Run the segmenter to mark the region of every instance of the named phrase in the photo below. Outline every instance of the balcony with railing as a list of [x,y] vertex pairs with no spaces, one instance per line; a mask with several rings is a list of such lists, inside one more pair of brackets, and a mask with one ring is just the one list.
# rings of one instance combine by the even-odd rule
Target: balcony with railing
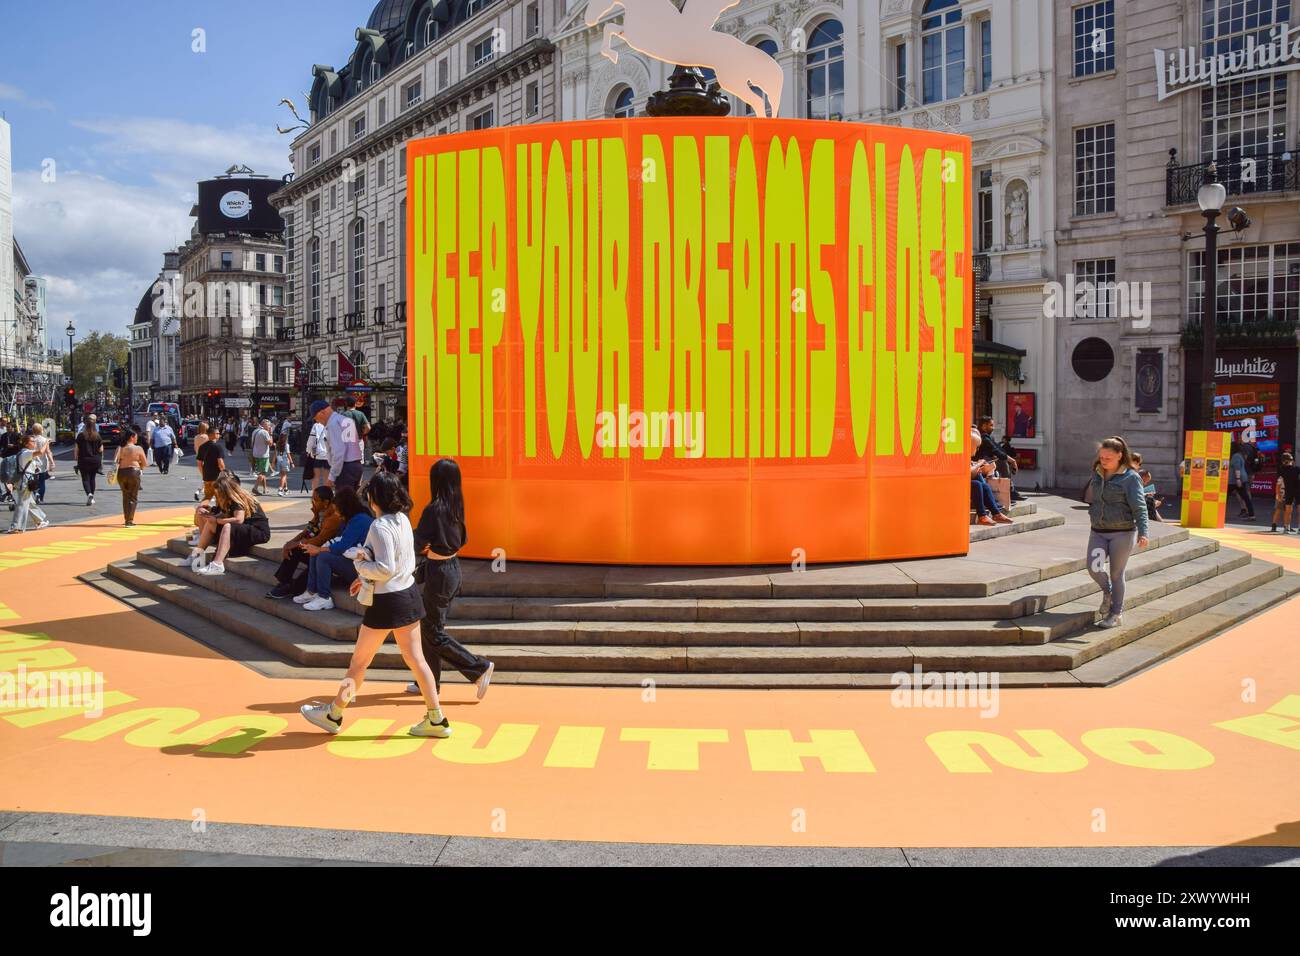
[[321,332],[321,323],[318,318],[317,320],[307,322],[304,327],[304,337],[309,338],[314,338],[319,336]]
[[276,330],[275,335],[276,342],[291,342],[295,340],[295,326],[289,325]]
[[1166,175],[1166,206],[1174,206],[1196,204],[1198,191],[1204,185],[1208,166],[1215,161],[1219,181],[1224,185],[1229,196],[1283,195],[1300,191],[1300,150],[1288,150],[1227,158],[1192,164],[1178,164],[1176,149],[1171,149]]
[[365,327],[365,315],[364,311],[354,311],[345,314],[343,317],[345,331],[356,331]]

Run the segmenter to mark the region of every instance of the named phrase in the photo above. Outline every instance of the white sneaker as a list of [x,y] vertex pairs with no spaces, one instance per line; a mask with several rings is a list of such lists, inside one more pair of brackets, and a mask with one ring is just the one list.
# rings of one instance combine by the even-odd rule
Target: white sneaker
[[94,502],[94,494],[88,494],[86,501],[86,506],[92,506]]
[[196,572],[201,569],[205,562],[205,553],[196,548],[194,548],[186,559],[183,566],[188,567]]
[[308,591],[303,592],[305,593],[292,597],[293,602],[299,605],[305,605],[320,598],[318,594]]
[[1113,628],[1122,626],[1122,615],[1110,614],[1106,618],[1099,622],[1098,626],[1104,628]]
[[311,602],[304,605],[304,609],[308,611],[317,611],[333,609],[334,605],[331,597],[321,597],[317,596]]
[[409,734],[414,736],[423,737],[448,738],[453,734],[448,720],[445,716],[441,722],[434,724],[427,715],[424,720],[409,729]]
[[413,681],[406,684],[405,693],[415,695],[421,694],[421,691],[417,682]]
[[494,662],[489,662],[488,668],[475,683],[477,690],[477,699],[482,700],[486,695],[495,667]]
[[213,562],[199,569],[197,573],[214,576],[225,574],[225,569],[222,563]]
[[337,722],[329,717],[330,704],[317,704],[315,705],[301,705],[300,710],[301,714],[311,723],[331,734],[338,734],[341,729],[341,717]]
[[194,500],[197,502],[201,500],[201,490],[196,490],[193,494]]
[[37,525],[35,530],[41,530],[48,527],[51,523],[48,519],[44,519]]

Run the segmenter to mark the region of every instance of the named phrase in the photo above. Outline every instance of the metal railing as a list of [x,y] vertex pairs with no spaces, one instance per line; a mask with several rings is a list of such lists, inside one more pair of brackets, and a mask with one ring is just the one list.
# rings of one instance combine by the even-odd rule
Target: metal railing
[[[1229,157],[1215,160],[1219,180],[1225,187],[1229,196],[1244,196],[1261,194],[1294,192],[1300,189],[1300,160],[1295,149],[1278,152]],[[1196,204],[1198,192],[1205,182],[1206,170],[1212,161],[1181,165],[1177,161],[1177,149],[1171,149],[1166,175],[1166,206]]]

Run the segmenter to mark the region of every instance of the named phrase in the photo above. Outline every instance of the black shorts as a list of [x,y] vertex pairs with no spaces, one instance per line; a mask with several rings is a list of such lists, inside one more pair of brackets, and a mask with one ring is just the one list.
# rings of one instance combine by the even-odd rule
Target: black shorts
[[372,604],[366,608],[362,622],[364,626],[373,629],[388,630],[405,627],[423,619],[425,615],[425,607],[418,586],[414,584],[403,591],[374,594]]
[[250,553],[255,545],[264,544],[268,542],[270,538],[269,525],[245,522],[231,525],[229,556],[234,557],[244,557]]

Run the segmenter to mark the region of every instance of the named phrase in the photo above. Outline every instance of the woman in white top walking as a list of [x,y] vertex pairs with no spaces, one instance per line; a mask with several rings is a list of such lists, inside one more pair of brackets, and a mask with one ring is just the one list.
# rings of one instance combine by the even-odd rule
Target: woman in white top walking
[[414,674],[427,707],[427,717],[408,731],[415,736],[446,738],[452,735],[448,719],[442,714],[435,680],[421,648],[420,624],[426,613],[420,591],[414,580],[415,558],[413,535],[407,514],[413,503],[395,475],[379,471],[363,489],[364,500],[376,516],[363,547],[349,550],[359,576],[350,590],[366,607],[349,668],[336,696],[330,704],[302,705],[301,712],[308,721],[334,735],[341,729],[344,708],[355,698],[371,661],[391,631],[405,662]]
[[[38,519],[35,531],[48,527],[50,523],[44,511],[40,508],[37,490],[41,476],[45,473],[45,455],[37,450],[37,435],[31,431],[23,436],[17,464],[18,471],[14,484],[14,493],[17,499],[15,513],[7,533],[20,533],[27,530],[28,518],[33,515]],[[418,621],[416,631],[418,636]]]

